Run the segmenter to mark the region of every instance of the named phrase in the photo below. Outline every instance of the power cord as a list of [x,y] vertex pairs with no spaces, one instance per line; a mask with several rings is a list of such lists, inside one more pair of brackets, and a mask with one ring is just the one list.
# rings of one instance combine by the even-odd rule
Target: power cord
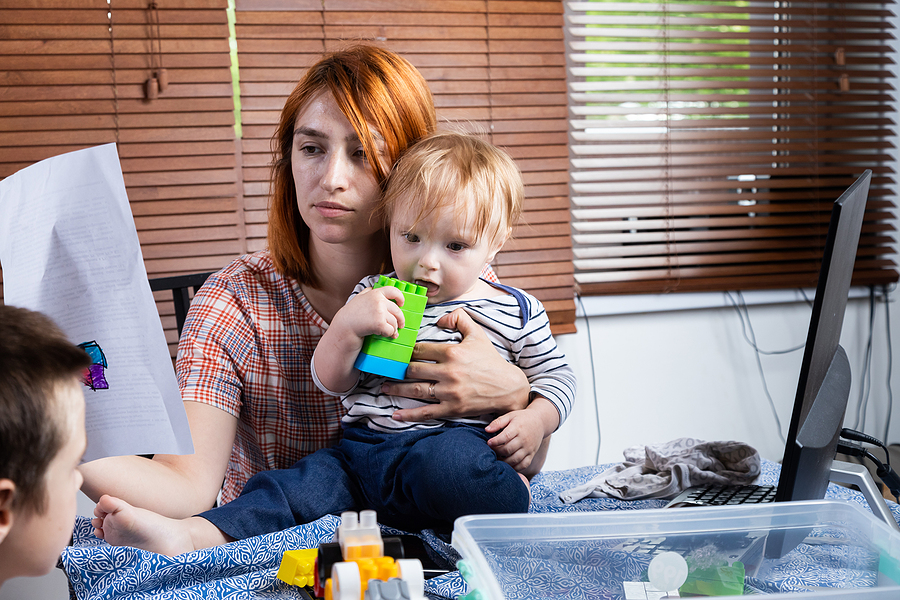
[[582,315],[585,321],[588,344],[592,381],[596,421],[596,428],[598,439],[597,444],[597,448],[595,456],[595,465],[599,463],[599,457],[601,445],[601,429],[599,413],[599,406],[597,396],[597,389],[591,331],[589,318],[585,311],[582,299],[580,294],[576,293],[575,296],[581,309]]
[[868,337],[860,380],[860,395],[857,407],[855,420],[853,427],[865,428],[866,415],[869,397],[871,389],[872,353],[875,315],[875,290],[874,286],[869,286],[869,328]]
[[780,419],[773,399],[769,391],[760,355],[779,355],[797,351],[805,347],[805,343],[785,350],[769,351],[762,350],[757,343],[754,329],[750,320],[749,310],[741,292],[736,292],[738,300],[733,299],[730,292],[725,292],[726,297],[732,305],[740,319],[744,338],[755,352],[756,361],[764,391],[777,427],[777,432],[782,444],[786,443]]
[[[898,502],[900,502],[900,477],[890,466],[890,456],[885,445],[879,440],[873,437],[851,429],[843,428],[837,446],[837,452],[855,457],[866,458],[873,462],[876,468],[876,475],[889,490]],[[885,450],[886,464],[882,462],[862,445],[864,443],[878,446]]]
[[861,432],[848,428],[842,428],[840,435],[843,439],[879,446],[885,453],[888,466],[890,462],[890,456],[887,447],[878,439]]
[[889,436],[890,424],[892,416],[893,400],[891,385],[892,369],[892,348],[890,318],[890,309],[889,311],[890,299],[888,286],[883,286],[883,293],[885,308],[886,335],[887,345],[887,408],[884,433],[883,439],[889,444]]

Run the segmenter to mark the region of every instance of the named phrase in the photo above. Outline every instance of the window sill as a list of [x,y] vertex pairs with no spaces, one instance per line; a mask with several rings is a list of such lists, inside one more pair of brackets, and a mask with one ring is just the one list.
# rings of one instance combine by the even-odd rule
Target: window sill
[[[590,317],[705,309],[714,308],[731,308],[732,306],[724,292],[704,292],[699,293],[646,294],[634,295],[599,296],[584,296],[576,300],[576,317]],[[780,304],[811,301],[815,294],[815,289],[804,289],[806,299],[799,289],[769,290],[755,290],[743,292],[743,300],[748,305],[759,305]],[[868,297],[869,291],[867,287],[858,286],[850,288],[850,299]]]

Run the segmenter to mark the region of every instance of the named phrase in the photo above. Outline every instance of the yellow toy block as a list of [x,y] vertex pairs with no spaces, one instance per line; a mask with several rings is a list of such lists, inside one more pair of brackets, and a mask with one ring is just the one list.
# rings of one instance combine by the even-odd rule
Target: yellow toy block
[[318,549],[299,549],[285,552],[282,559],[279,569],[276,575],[277,579],[281,580],[289,584],[301,587],[313,586],[315,582],[315,567]]

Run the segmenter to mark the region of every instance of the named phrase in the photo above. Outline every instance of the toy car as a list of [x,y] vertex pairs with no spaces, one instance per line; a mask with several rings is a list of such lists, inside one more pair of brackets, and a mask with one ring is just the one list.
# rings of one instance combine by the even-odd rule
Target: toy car
[[342,514],[336,542],[321,544],[318,549],[304,549],[285,552],[276,577],[291,585],[311,587],[315,596],[327,600],[419,600],[424,598],[424,574],[420,560],[404,558],[403,546],[399,538],[382,538],[377,524],[375,511],[367,510],[359,513],[347,512]]

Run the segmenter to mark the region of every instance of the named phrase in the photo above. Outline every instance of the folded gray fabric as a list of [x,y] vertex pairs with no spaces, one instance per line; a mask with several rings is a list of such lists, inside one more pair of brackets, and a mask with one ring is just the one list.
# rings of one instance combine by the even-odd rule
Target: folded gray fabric
[[654,498],[672,498],[688,487],[712,484],[751,484],[760,474],[761,464],[758,452],[752,447],[744,443],[735,441],[716,441],[710,442],[689,438],[679,438],[666,443],[646,446],[633,446],[624,450],[625,461],[606,470],[583,485],[561,492],[560,499],[565,503],[570,504],[587,497],[609,497],[624,500],[634,500]]

